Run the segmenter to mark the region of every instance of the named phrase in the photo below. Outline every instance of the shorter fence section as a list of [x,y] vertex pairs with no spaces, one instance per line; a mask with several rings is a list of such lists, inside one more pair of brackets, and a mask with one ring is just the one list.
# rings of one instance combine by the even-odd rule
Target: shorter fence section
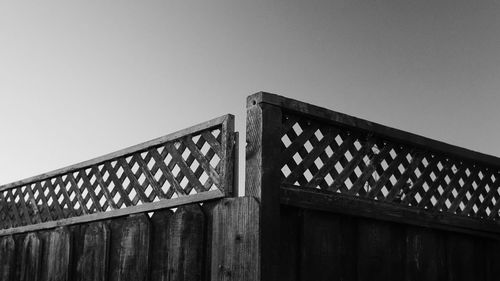
[[174,210],[166,209],[157,211],[152,214],[140,213],[114,219],[61,227],[49,230],[4,236],[0,238],[0,280],[43,281],[60,281],[75,280],[80,281],[115,280],[119,281],[174,280],[195,281],[206,280],[259,280],[258,255],[258,220],[259,206],[256,200],[250,197],[242,198],[231,198],[199,204],[183,205]]
[[233,172],[235,144],[234,117],[229,114],[175,133],[98,158],[52,172],[0,187],[0,235],[4,235],[112,218],[134,213],[144,212],[223,197],[233,194]]

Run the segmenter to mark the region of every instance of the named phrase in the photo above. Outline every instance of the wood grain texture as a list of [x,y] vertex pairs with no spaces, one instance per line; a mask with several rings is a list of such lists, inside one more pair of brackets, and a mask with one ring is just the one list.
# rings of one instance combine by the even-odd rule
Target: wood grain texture
[[183,280],[187,281],[196,280],[201,280],[203,276],[204,265],[203,264],[205,239],[205,218],[200,206],[193,204],[179,207],[169,221],[168,226],[168,238],[167,242],[169,251],[167,260],[168,262],[168,277],[166,280],[172,281],[177,280]]
[[409,226],[406,232],[406,280],[409,281],[426,280],[431,281],[446,280],[446,242],[443,232],[426,228]]
[[303,281],[356,280],[357,244],[357,221],[343,216],[325,212],[313,211],[304,211],[301,237],[300,280]]
[[66,281],[70,280],[69,272],[70,274],[71,250],[71,233],[67,227],[62,227],[53,230],[47,233],[45,233],[43,241],[44,245],[41,273],[41,281]]
[[13,236],[6,236],[1,238],[0,239],[0,280],[4,281],[12,280],[15,274],[16,248],[15,242]]
[[260,280],[259,247],[259,203],[252,197],[242,197],[238,198],[230,198],[222,200],[216,205],[213,211],[212,249],[211,260],[211,280],[230,281],[245,281]]
[[282,148],[281,140],[282,122],[283,115],[280,108],[272,105],[259,103],[250,96],[247,100],[247,125],[246,132],[247,136],[246,159],[246,171],[245,194],[248,196],[256,196],[260,201],[260,248],[261,280],[266,281],[279,280],[279,264],[276,262],[279,258],[279,242],[280,237],[279,220],[280,216],[279,185],[281,179],[280,168],[275,162],[280,160],[279,156]]
[[[109,278],[110,281],[124,281],[128,280],[132,281],[144,281],[148,280],[148,276],[150,231],[150,224],[149,219],[146,214],[130,215],[123,223],[119,232],[119,240],[117,249],[115,249],[117,256],[110,259]],[[116,236],[112,237],[112,239],[116,239]]]
[[40,273],[42,252],[41,241],[37,233],[28,233],[24,238],[20,247],[20,256],[18,260],[19,276],[19,281],[36,281],[40,280]]
[[156,211],[151,218],[151,241],[150,264],[150,281],[166,281],[168,277],[168,254],[169,250],[168,245],[168,232],[169,234],[168,225],[173,213],[171,210],[165,209],[167,210]]
[[108,261],[108,257],[110,234],[109,228],[105,222],[95,222],[86,228],[84,235],[82,252],[77,262],[76,274],[76,280],[85,281],[105,281],[107,277]]
[[402,226],[381,221],[360,219],[358,227],[358,259],[357,268],[359,281],[369,280],[372,281],[404,280],[404,271],[405,263],[404,259],[405,239],[405,234]]

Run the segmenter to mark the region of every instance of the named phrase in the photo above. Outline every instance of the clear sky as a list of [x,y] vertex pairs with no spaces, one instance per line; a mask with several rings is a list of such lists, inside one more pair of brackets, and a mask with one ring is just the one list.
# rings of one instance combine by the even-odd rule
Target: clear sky
[[500,156],[500,1],[389,0],[349,1],[328,0],[244,1],[142,1],[48,0],[44,1],[0,0],[0,185],[86,160],[160,136],[227,113],[236,114],[238,129],[244,137],[245,96],[263,90],[305,101],[345,113],[485,153]]

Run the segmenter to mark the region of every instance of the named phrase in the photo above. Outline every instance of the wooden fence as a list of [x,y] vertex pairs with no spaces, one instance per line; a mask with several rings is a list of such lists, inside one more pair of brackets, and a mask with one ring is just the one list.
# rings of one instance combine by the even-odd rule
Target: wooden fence
[[259,273],[257,258],[258,245],[259,205],[253,197],[230,198],[237,193],[234,174],[236,154],[237,135],[234,131],[234,116],[226,115],[181,131],[92,160],[0,187],[0,280],[28,280],[39,281],[96,280],[257,280]]
[[0,187],[0,280],[66,281],[71,280],[215,280],[263,281],[383,280],[498,280],[500,273],[500,159],[471,151],[272,94],[258,93],[247,99],[246,197],[236,198],[237,137],[232,116],[227,115],[164,137],[66,168]]
[[247,109],[246,194],[261,198],[261,254],[262,280],[498,280],[500,265],[499,255],[500,159],[446,144],[273,94],[259,93],[248,98]]

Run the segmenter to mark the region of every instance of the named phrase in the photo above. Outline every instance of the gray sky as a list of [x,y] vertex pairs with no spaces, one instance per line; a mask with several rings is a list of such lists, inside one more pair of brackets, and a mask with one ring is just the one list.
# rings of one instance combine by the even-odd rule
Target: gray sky
[[425,0],[315,1],[125,1],[38,1],[0,0],[0,184],[18,180],[89,159],[172,132],[226,113],[234,113],[237,119],[237,128],[244,136],[245,96],[261,90],[272,92],[485,153],[500,156],[499,108],[500,104],[500,1]]

